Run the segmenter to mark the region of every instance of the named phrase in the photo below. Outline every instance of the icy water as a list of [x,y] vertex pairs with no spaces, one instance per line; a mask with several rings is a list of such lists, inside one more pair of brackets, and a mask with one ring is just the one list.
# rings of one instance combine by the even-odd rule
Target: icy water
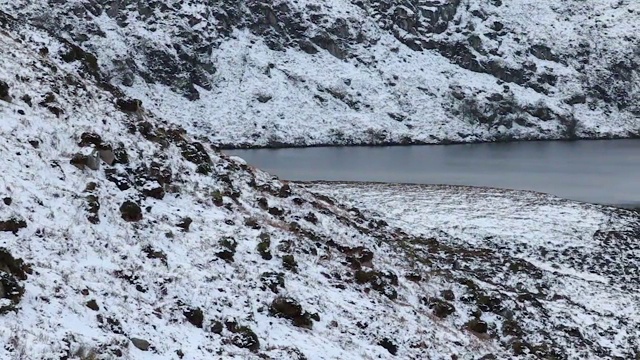
[[282,149],[227,150],[226,153],[244,158],[247,162],[286,180],[309,181],[315,180],[380,182],[484,186],[545,192],[573,200],[630,207],[640,207],[640,140],[602,140],[598,141],[552,142],[527,142],[457,145],[377,147],[329,147]]

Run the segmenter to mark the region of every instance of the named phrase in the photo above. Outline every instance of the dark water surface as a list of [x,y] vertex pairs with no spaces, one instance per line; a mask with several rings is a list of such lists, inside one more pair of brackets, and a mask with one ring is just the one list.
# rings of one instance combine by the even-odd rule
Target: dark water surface
[[496,143],[461,145],[379,147],[327,147],[282,149],[226,150],[226,153],[244,158],[247,162],[286,180],[362,181],[404,183],[466,185],[540,191],[575,200],[596,203],[640,207],[640,140],[600,140],[602,141]]

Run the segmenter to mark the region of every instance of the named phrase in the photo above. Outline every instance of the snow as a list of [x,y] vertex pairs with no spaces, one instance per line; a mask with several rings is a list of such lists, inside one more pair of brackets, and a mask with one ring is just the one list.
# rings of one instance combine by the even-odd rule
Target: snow
[[[235,39],[221,44],[219,86],[196,102],[188,102],[163,86],[138,84],[126,91],[143,99],[145,108],[135,115],[114,108],[116,94],[101,89],[77,62],[65,63],[54,54],[65,47],[60,40],[30,25],[4,26],[0,33],[0,79],[9,84],[12,102],[0,101],[1,170],[0,198],[11,197],[11,205],[0,204],[0,221],[21,218],[28,225],[15,233],[0,231],[0,246],[30,266],[26,280],[18,280],[25,291],[15,310],[0,314],[0,359],[77,359],[93,351],[99,359],[208,359],[296,359],[367,359],[428,359],[472,358],[492,354],[498,358],[528,358],[555,354],[567,358],[633,357],[638,350],[638,214],[604,207],[575,203],[539,194],[467,188],[422,188],[375,185],[286,183],[214,150],[204,139],[202,145],[211,159],[209,175],[188,159],[180,145],[208,137],[240,143],[249,140],[253,130],[249,121],[279,129],[275,135],[306,142],[311,133],[319,143],[333,128],[289,121],[316,119],[319,112],[348,136],[358,137],[362,129],[389,126],[376,118],[383,112],[414,104],[433,114],[422,129],[416,122],[415,133],[427,136],[459,130],[456,120],[444,119],[441,106],[429,102],[450,79],[480,87],[494,87],[488,75],[472,77],[431,52],[415,54],[399,49],[416,75],[398,77],[428,89],[419,91],[401,84],[393,90],[382,85],[394,76],[357,70],[351,62],[338,63],[325,52],[313,58],[288,50],[283,59],[245,31],[237,30]],[[84,131],[99,134],[104,141],[127,152],[129,164],[102,165],[98,171],[82,170],[68,163],[75,153],[89,153],[91,148],[78,145]],[[305,108],[312,100],[302,95],[305,85],[286,85],[299,75],[315,86],[364,93],[374,110],[355,114],[332,99],[327,108]],[[292,321],[268,314],[271,302],[279,295],[295,298],[306,312],[320,316],[310,329],[295,326]],[[173,177],[162,200],[146,196],[152,161],[170,169]],[[103,39],[91,39],[93,46],[104,48],[100,64],[131,49],[115,29]],[[184,138],[161,141],[134,129],[145,122],[168,131],[178,122],[188,131]],[[255,352],[238,346],[232,324],[251,328],[261,343]],[[442,290],[452,290],[454,313],[438,318],[432,298],[442,302]],[[140,203],[141,221],[126,222],[119,209],[124,201]],[[259,280],[266,272],[280,273],[286,284],[275,293]],[[272,91],[273,98],[259,111],[247,100],[256,93]],[[100,204],[97,225],[88,220],[88,195],[96,196]],[[270,235],[271,260],[262,257],[257,250],[262,232]],[[473,318],[487,322],[488,334],[474,334],[466,328]],[[109,170],[131,180],[130,189],[120,190],[109,177]],[[396,40],[383,33],[371,51],[377,55]],[[192,324],[184,313],[197,308],[203,311],[203,327]],[[229,237],[238,243],[231,263],[217,254],[230,249]],[[335,2],[332,12],[359,13],[347,2]],[[327,71],[352,78],[356,91],[328,75]],[[148,341],[152,347],[144,352],[131,344],[132,337]],[[392,57],[379,61],[387,69],[405,66]],[[296,271],[282,264],[285,255],[295,256]],[[396,356],[380,345],[384,339],[398,347]],[[262,73],[270,61],[277,64],[270,78]],[[516,336],[504,329],[511,323],[522,328]],[[188,217],[193,220],[187,232],[178,224]],[[375,270],[375,282],[357,280]],[[247,67],[231,66],[246,55]],[[260,114],[282,113],[283,118],[271,119]],[[212,330],[218,321],[224,324],[219,334]],[[45,44],[52,56],[38,53]],[[159,31],[156,40],[163,41],[168,35]],[[56,116],[47,105],[63,111]],[[98,310],[86,306],[95,299]],[[314,192],[330,194],[337,202]],[[368,250],[374,258],[364,261]],[[103,15],[99,20],[114,25]]]

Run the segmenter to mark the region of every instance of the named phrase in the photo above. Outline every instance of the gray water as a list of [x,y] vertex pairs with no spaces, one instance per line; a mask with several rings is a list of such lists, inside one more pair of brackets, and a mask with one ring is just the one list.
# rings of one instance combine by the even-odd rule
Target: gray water
[[250,163],[283,179],[303,181],[321,180],[334,181],[361,181],[403,183],[468,185],[539,191],[574,200],[611,205],[640,207],[640,140],[604,140],[600,141],[495,143],[485,144],[421,146],[373,147],[333,147],[239,150],[227,150],[226,153],[238,156]]

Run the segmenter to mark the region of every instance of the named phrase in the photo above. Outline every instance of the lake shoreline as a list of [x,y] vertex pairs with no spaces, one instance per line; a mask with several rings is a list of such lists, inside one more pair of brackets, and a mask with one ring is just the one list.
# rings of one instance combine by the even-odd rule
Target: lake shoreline
[[567,142],[590,141],[636,140],[640,139],[640,129],[637,133],[626,136],[615,135],[605,136],[578,136],[570,138],[504,138],[481,140],[459,141],[446,139],[434,142],[417,141],[413,140],[405,142],[390,141],[376,142],[329,143],[309,144],[293,144],[277,142],[261,145],[227,143],[211,144],[212,146],[221,151],[238,150],[268,150],[291,149],[314,148],[353,148],[358,147],[365,148],[370,147],[374,148],[387,147],[420,146],[438,146],[461,145],[522,143],[531,142]]

